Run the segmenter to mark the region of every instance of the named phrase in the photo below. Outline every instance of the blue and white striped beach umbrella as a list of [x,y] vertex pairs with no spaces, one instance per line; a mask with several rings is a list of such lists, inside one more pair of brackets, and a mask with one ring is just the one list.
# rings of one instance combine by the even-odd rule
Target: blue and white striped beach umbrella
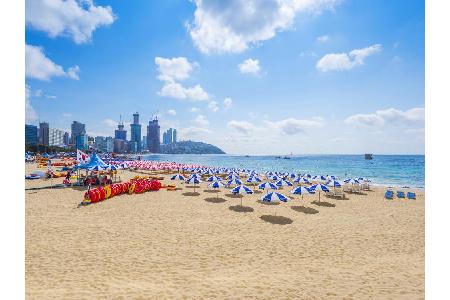
[[270,189],[277,190],[278,188],[274,183],[270,182],[265,182],[261,184],[258,187],[258,189],[263,189],[261,190]]
[[268,179],[274,181],[280,180],[281,178],[277,175],[271,175],[273,176],[268,176]]
[[301,195],[302,197],[302,201],[303,199],[303,195],[306,194],[312,194],[312,192],[307,188],[303,186],[299,186],[290,191],[293,194]]
[[303,195],[306,194],[312,194],[311,190],[303,186],[299,186],[295,188],[290,191],[293,194]]
[[329,186],[336,188],[340,188],[342,185],[342,183],[338,181],[335,180],[331,180],[327,182],[326,185]]
[[[231,193],[234,194],[242,194],[240,195],[248,194],[252,194],[254,193],[253,190],[244,185],[239,185],[232,189],[231,188]],[[242,205],[242,196],[241,198],[241,207]]]
[[239,185],[229,191],[234,194],[253,194],[253,190],[244,185]]
[[358,184],[360,183],[358,179],[354,178],[350,178],[343,181],[346,183],[354,184]]
[[235,178],[235,179],[230,180],[227,182],[227,186],[236,185],[242,185],[242,181],[239,179]]
[[177,175],[173,175],[171,178],[171,180],[179,180],[184,181],[185,179],[185,177],[184,176],[180,174],[175,174]]
[[259,177],[255,176],[253,176],[249,177],[246,181],[246,182],[251,183],[261,182],[261,179]]
[[310,191],[313,192],[318,191],[319,193],[319,202],[320,200],[320,193],[321,191],[326,193],[330,191],[329,190],[328,187],[322,184],[316,184],[310,187]]
[[200,178],[192,177],[193,178],[189,178],[186,182],[188,184],[193,184],[194,192],[195,192],[196,185],[200,183],[201,181],[201,179]]
[[200,179],[201,177],[202,176],[197,173],[193,173],[195,174],[191,174],[188,179],[189,180],[193,178],[195,178]]
[[215,181],[211,183],[208,186],[216,190],[216,197],[218,197],[218,191],[220,188],[225,186],[224,184],[219,181]]
[[311,184],[311,182],[306,178],[308,177],[300,177],[295,180],[294,181],[295,183],[304,184]]
[[191,177],[185,182],[188,184],[199,184],[201,181],[202,180],[198,177]]
[[214,182],[223,180],[219,177],[212,175],[214,176],[210,176],[207,180],[209,182]]
[[275,192],[270,192],[262,197],[261,200],[265,202],[286,202],[290,199],[282,194]]
[[216,189],[223,187],[225,187],[225,185],[219,181],[215,181],[211,183],[210,182],[209,187]]
[[293,186],[293,184],[289,181],[282,179],[278,180],[275,184],[276,185],[279,187],[286,186]]

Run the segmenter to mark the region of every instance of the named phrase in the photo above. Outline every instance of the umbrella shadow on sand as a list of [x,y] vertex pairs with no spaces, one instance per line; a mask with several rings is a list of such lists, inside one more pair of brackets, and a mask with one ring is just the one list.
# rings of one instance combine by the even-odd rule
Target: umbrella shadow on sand
[[263,192],[259,190],[254,190],[254,193],[256,194],[260,194]]
[[221,203],[226,202],[226,200],[222,198],[216,198],[212,197],[214,198],[207,198],[203,199],[207,202],[212,203]]
[[266,222],[273,224],[282,225],[287,225],[293,223],[293,220],[289,218],[281,216],[269,215],[263,215],[259,218]]
[[201,194],[197,192],[186,192],[181,195],[186,196],[198,196]]
[[253,212],[255,210],[251,207],[239,205],[234,205],[236,206],[230,206],[229,209],[236,212],[241,212],[245,213],[249,212]]
[[206,189],[204,190],[203,191],[203,192],[208,193],[217,193],[217,190],[211,189]]
[[344,197],[335,196],[331,195],[326,195],[326,197],[331,199],[338,200],[350,200],[350,198],[348,198],[348,197],[344,195]]
[[185,185],[186,188],[197,188],[198,190],[199,186],[197,185]]
[[315,201],[311,202],[311,203],[318,206],[327,207],[336,207],[336,205],[332,203],[324,201]]
[[225,194],[226,197],[235,198],[241,198],[244,196],[241,194],[234,194],[230,193],[232,194]]
[[319,211],[315,209],[310,207],[300,206],[292,206],[291,209],[295,211],[300,212],[307,214],[315,214],[319,213]]
[[281,203],[279,202],[270,202],[259,200],[256,202],[264,205],[278,205]]

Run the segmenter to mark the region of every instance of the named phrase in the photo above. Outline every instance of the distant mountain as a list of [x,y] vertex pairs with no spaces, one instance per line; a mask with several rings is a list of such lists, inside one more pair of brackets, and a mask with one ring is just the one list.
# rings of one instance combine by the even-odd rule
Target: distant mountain
[[189,141],[179,141],[179,142],[167,144],[162,144],[160,147],[161,153],[168,154],[225,154],[225,152],[219,148],[213,145],[201,142]]

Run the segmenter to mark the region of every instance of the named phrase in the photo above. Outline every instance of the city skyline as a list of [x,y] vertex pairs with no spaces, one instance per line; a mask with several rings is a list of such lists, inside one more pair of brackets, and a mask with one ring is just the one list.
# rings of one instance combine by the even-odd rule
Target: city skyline
[[[179,137],[213,144],[232,154],[276,154],[280,153],[311,154],[335,153],[424,154],[424,3],[419,1],[380,1],[365,3],[350,0],[322,1],[315,5],[307,1],[286,1],[286,7],[279,6],[285,2],[267,1],[266,6],[256,1],[249,1],[251,10],[241,2],[194,1],[144,2],[130,6],[120,2],[104,0],[84,5],[78,4],[77,9],[93,19],[90,28],[82,26],[88,19],[73,24],[69,19],[60,19],[61,12],[44,4],[26,6],[26,60],[27,122],[34,124],[43,119],[63,130],[73,118],[87,125],[88,134],[105,136],[116,129],[121,114],[128,116],[123,119],[126,128],[132,121],[132,111],[139,111],[143,121],[157,115],[163,132],[170,128],[179,128]],[[42,14],[61,21],[60,28],[50,31],[48,23],[35,21]],[[94,10],[101,10],[103,14],[95,15]]]

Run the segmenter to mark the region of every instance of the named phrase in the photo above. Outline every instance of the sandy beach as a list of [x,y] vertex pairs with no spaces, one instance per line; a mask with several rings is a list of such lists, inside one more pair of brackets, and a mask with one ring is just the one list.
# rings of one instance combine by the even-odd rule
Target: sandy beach
[[[84,190],[80,188],[48,189],[25,191],[26,211],[26,298],[31,299],[95,299],[99,298],[130,299],[171,299],[175,298],[196,299],[225,298],[292,299],[424,299],[424,190],[417,190],[417,200],[384,200],[384,188],[376,188],[361,195],[347,194],[347,199],[341,200],[324,197],[317,204],[317,194],[302,199],[297,196],[289,202],[276,205],[268,205],[257,202],[261,194],[248,195],[243,198],[244,211],[238,207],[241,199],[230,197],[228,189],[222,189],[217,196],[208,189],[206,183],[202,183],[197,196],[188,196],[194,189],[184,184],[178,184],[181,190],[117,196],[103,202],[77,208],[83,198]],[[276,214],[293,220],[291,224],[281,225],[265,221],[261,216]],[[26,188],[62,183],[63,179],[25,181]],[[125,180],[140,174],[129,171],[120,171],[121,180]],[[36,165],[26,164],[26,172],[36,169]],[[163,174],[165,184],[170,182],[168,174]],[[289,187],[281,191],[288,196]]]

